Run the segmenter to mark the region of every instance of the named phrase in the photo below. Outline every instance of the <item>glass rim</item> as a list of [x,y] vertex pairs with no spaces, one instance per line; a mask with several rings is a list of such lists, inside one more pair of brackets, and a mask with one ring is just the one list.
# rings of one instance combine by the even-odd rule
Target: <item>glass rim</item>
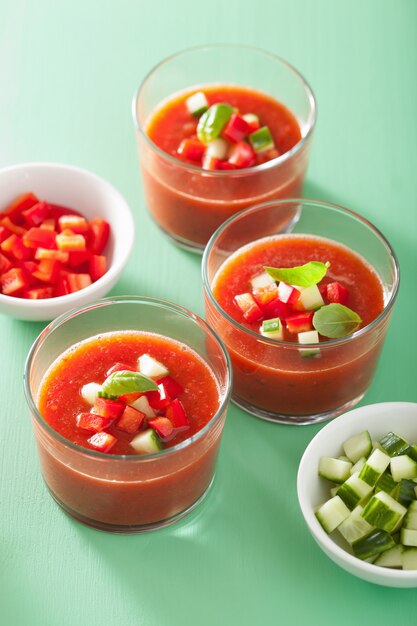
[[[149,146],[162,158],[172,164],[191,172],[202,172],[206,175],[217,177],[239,177],[243,174],[252,176],[279,166],[287,161],[301,150],[310,138],[315,127],[317,116],[317,105],[313,90],[300,72],[286,60],[274,54],[256,47],[230,43],[230,44],[219,43],[194,46],[179,51],[166,57],[148,71],[133,96],[132,103],[132,115],[135,128],[141,135]],[[220,48],[230,48],[243,49],[269,58],[278,63],[287,67],[302,83],[310,106],[306,133],[290,150],[275,158],[255,166],[233,170],[204,170],[198,166],[187,163],[165,152],[150,139],[138,118],[138,105],[142,90],[150,77],[162,67],[180,57],[191,53]]]
[[[261,203],[240,211],[229,218],[214,232],[205,248],[202,259],[202,273],[203,287],[211,302],[223,319],[239,330],[260,342],[270,346],[281,346],[291,349],[298,349],[300,345],[293,342],[267,338],[244,326],[230,316],[218,303],[213,294],[208,277],[207,267],[210,253],[217,239],[232,222],[272,206],[290,204],[296,205],[305,204],[322,207],[347,215],[354,219],[372,232],[384,245],[393,264],[394,272],[393,288],[388,301],[379,315],[371,322],[362,328],[344,337],[336,339],[329,339],[319,345],[324,350],[341,345],[348,344],[360,337],[369,333],[389,314],[397,297],[400,280],[400,271],[398,259],[392,247],[381,231],[368,220],[357,213],[338,204],[309,198],[290,198]],[[311,348],[318,347],[316,343],[303,344],[303,348]]]
[[[230,400],[232,388],[232,368],[229,355],[222,340],[212,328],[201,318],[183,306],[161,299],[144,296],[115,296],[101,299],[73,309],[52,320],[41,332],[34,341],[27,356],[24,367],[23,385],[26,402],[32,414],[40,426],[52,437],[79,454],[83,454],[88,457],[111,461],[148,461],[165,458],[185,449],[201,439],[220,419]],[[49,336],[67,322],[75,317],[98,307],[121,304],[125,303],[153,305],[176,313],[199,325],[207,336],[211,336],[218,346],[223,357],[226,368],[226,376],[224,392],[219,387],[219,407],[207,424],[193,435],[172,447],[164,449],[154,453],[125,455],[110,454],[86,448],[75,443],[63,436],[52,428],[39,412],[30,388],[30,370],[37,350]],[[216,380],[217,387],[218,380],[210,364],[201,357],[209,368]]]

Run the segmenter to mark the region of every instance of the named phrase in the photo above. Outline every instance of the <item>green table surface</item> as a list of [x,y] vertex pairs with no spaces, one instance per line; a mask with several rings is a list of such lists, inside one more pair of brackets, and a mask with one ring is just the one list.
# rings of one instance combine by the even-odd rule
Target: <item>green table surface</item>
[[[254,44],[287,59],[307,77],[317,96],[319,114],[306,185],[306,195],[343,204],[369,218],[388,238],[399,256],[402,273],[400,294],[375,379],[363,402],[417,401],[416,369],[417,171],[417,3],[412,0],[291,0],[225,1],[113,0],[0,0],[0,166],[39,160],[65,162],[87,168],[110,180],[126,197],[138,221],[135,251],[113,294],[143,294],[172,300],[203,316],[199,257],[176,248],[161,234],[146,212],[138,169],[130,107],[132,94],[147,71],[166,55],[198,43],[232,42]],[[0,315],[0,526],[0,622],[6,626],[114,626],[262,625],[273,624],[351,624],[360,617],[363,624],[415,623],[416,590],[382,588],[357,579],[332,564],[313,541],[300,514],[296,493],[296,472],[302,452],[320,427],[289,427],[262,422],[231,405],[228,414],[214,486],[201,508],[174,526],[146,535],[118,536],[89,529],[67,517],[48,495],[40,474],[31,425],[22,392],[22,371],[28,348],[45,324],[22,322]]]

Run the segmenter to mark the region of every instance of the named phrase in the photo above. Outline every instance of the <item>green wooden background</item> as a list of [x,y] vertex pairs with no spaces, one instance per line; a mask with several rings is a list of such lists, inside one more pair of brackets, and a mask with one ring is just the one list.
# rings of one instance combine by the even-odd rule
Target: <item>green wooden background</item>
[[[0,167],[24,161],[49,160],[81,165],[109,179],[126,197],[138,220],[135,252],[114,294],[144,294],[169,299],[203,314],[199,258],[174,247],[159,232],[145,212],[130,112],[131,95],[146,72],[162,58],[180,49],[205,42],[238,42],[259,46],[291,61],[310,81],[318,101],[319,113],[305,195],[341,203],[364,214],[387,235],[400,259],[402,278],[400,294],[375,380],[364,402],[417,401],[416,368],[417,168],[417,3],[413,0],[275,0],[241,1],[141,0],[0,0]],[[302,452],[319,427],[287,427],[261,422],[232,406],[229,411],[214,488],[198,511],[176,525],[149,535],[123,537],[99,533],[70,520],[52,501],[42,483],[29,419],[22,394],[22,370],[27,351],[43,325],[16,321],[0,314],[0,622],[6,626],[200,626],[292,624],[347,625],[360,619],[365,624],[414,623],[417,591],[380,588],[350,576],[327,559],[311,539],[301,517],[296,496],[296,471]]]

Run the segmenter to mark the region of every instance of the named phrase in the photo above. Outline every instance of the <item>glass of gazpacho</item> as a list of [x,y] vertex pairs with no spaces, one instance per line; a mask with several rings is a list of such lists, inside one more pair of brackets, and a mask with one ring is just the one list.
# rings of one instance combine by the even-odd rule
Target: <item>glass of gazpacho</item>
[[229,358],[221,342],[207,324],[190,312],[174,304],[145,297],[123,297],[103,300],[56,318],[40,335],[30,351],[25,368],[25,394],[31,412],[43,477],[52,496],[64,510],[76,519],[98,529],[123,533],[134,533],[154,529],[174,522],[192,510],[203,498],[213,481],[215,466],[231,388]]
[[137,138],[146,204],[157,225],[179,245],[195,251],[202,251],[214,231],[230,216],[249,206],[279,198],[300,197],[307,165],[316,112],[313,93],[303,77],[285,61],[261,50],[233,45],[216,45],[191,49],[172,56],[159,64],[146,76],[133,100],[133,116]]
[[353,212],[339,206],[313,200],[294,199],[266,203],[243,211],[223,224],[212,237],[203,255],[203,276],[207,322],[222,338],[230,354],[234,376],[232,400],[247,411],[267,420],[293,424],[309,424],[334,417],[359,402],[371,383],[391,315],[399,284],[399,269],[395,254],[384,236],[369,222]]

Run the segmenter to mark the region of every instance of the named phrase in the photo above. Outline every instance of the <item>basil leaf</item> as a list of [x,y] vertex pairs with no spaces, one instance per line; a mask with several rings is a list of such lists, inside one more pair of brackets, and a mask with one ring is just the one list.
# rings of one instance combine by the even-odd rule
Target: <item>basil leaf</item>
[[231,116],[233,112],[233,108],[230,105],[222,103],[218,103],[213,105],[200,117],[197,128],[197,136],[200,141],[205,144],[212,141],[218,137]]
[[288,284],[303,287],[309,287],[318,283],[322,280],[325,275],[330,264],[329,262],[324,263],[315,261],[312,261],[300,266],[289,268],[282,268],[264,267],[264,269],[275,281],[282,281]]
[[138,392],[144,392],[158,389],[157,384],[150,378],[138,372],[126,370],[122,370],[112,373],[104,382],[102,386],[102,392],[110,396],[118,396]]
[[333,303],[323,306],[314,313],[312,322],[315,329],[322,335],[331,338],[341,338],[352,333],[359,328],[362,321],[360,317],[355,312],[343,305],[336,303]]

